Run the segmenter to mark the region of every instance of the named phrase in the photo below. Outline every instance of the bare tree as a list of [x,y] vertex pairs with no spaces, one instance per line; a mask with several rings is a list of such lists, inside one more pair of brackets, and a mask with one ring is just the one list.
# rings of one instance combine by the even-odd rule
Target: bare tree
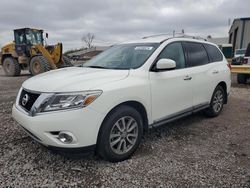
[[88,33],[83,35],[81,41],[82,39],[82,43],[83,41],[88,49],[89,48],[93,47],[93,41],[95,37],[96,36],[92,33]]

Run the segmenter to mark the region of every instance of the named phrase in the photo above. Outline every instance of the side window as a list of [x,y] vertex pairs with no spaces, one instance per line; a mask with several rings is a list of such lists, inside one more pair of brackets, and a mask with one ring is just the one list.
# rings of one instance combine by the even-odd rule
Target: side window
[[188,64],[189,67],[204,65],[209,63],[209,61],[207,53],[205,49],[201,43],[187,42],[185,42],[185,48],[187,52],[188,60],[187,64]]
[[165,58],[174,60],[176,63],[176,69],[186,68],[185,67],[185,59],[183,51],[182,44],[179,42],[174,42],[176,43],[172,43],[166,46],[163,50],[159,56],[159,59]]
[[223,57],[221,53],[218,48],[212,45],[208,44],[204,44],[205,47],[209,56],[211,62],[213,62],[222,61],[223,59]]

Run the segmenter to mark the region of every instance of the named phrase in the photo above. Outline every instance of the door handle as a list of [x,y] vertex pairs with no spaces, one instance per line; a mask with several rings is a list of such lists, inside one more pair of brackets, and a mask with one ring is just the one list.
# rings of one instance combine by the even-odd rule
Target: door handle
[[191,80],[192,78],[192,77],[188,75],[184,77],[184,80]]
[[215,70],[211,73],[216,74],[220,73],[219,72],[218,70]]

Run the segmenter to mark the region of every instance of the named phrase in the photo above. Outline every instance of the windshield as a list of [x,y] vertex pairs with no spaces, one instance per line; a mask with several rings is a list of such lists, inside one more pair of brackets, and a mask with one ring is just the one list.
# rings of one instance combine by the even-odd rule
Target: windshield
[[112,69],[134,69],[139,67],[145,63],[145,62],[155,50],[159,45],[159,43],[143,43],[138,44],[126,44],[114,46],[103,52],[94,58],[84,64],[83,67],[103,68]]
[[28,30],[26,33],[26,38],[27,44],[35,45],[38,44],[42,44],[43,42],[42,32],[37,30]]
[[24,31],[15,31],[15,43],[18,44],[25,44],[25,35]]
[[246,49],[239,49],[241,50],[236,50],[236,54],[239,55],[244,55],[246,51]]

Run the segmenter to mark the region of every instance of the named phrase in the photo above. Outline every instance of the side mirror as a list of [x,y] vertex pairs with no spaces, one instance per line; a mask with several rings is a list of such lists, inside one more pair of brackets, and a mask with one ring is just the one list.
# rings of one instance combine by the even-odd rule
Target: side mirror
[[167,70],[176,68],[176,62],[174,60],[168,59],[161,59],[157,61],[156,65],[156,69],[159,70]]
[[48,38],[48,33],[46,33],[46,38]]

